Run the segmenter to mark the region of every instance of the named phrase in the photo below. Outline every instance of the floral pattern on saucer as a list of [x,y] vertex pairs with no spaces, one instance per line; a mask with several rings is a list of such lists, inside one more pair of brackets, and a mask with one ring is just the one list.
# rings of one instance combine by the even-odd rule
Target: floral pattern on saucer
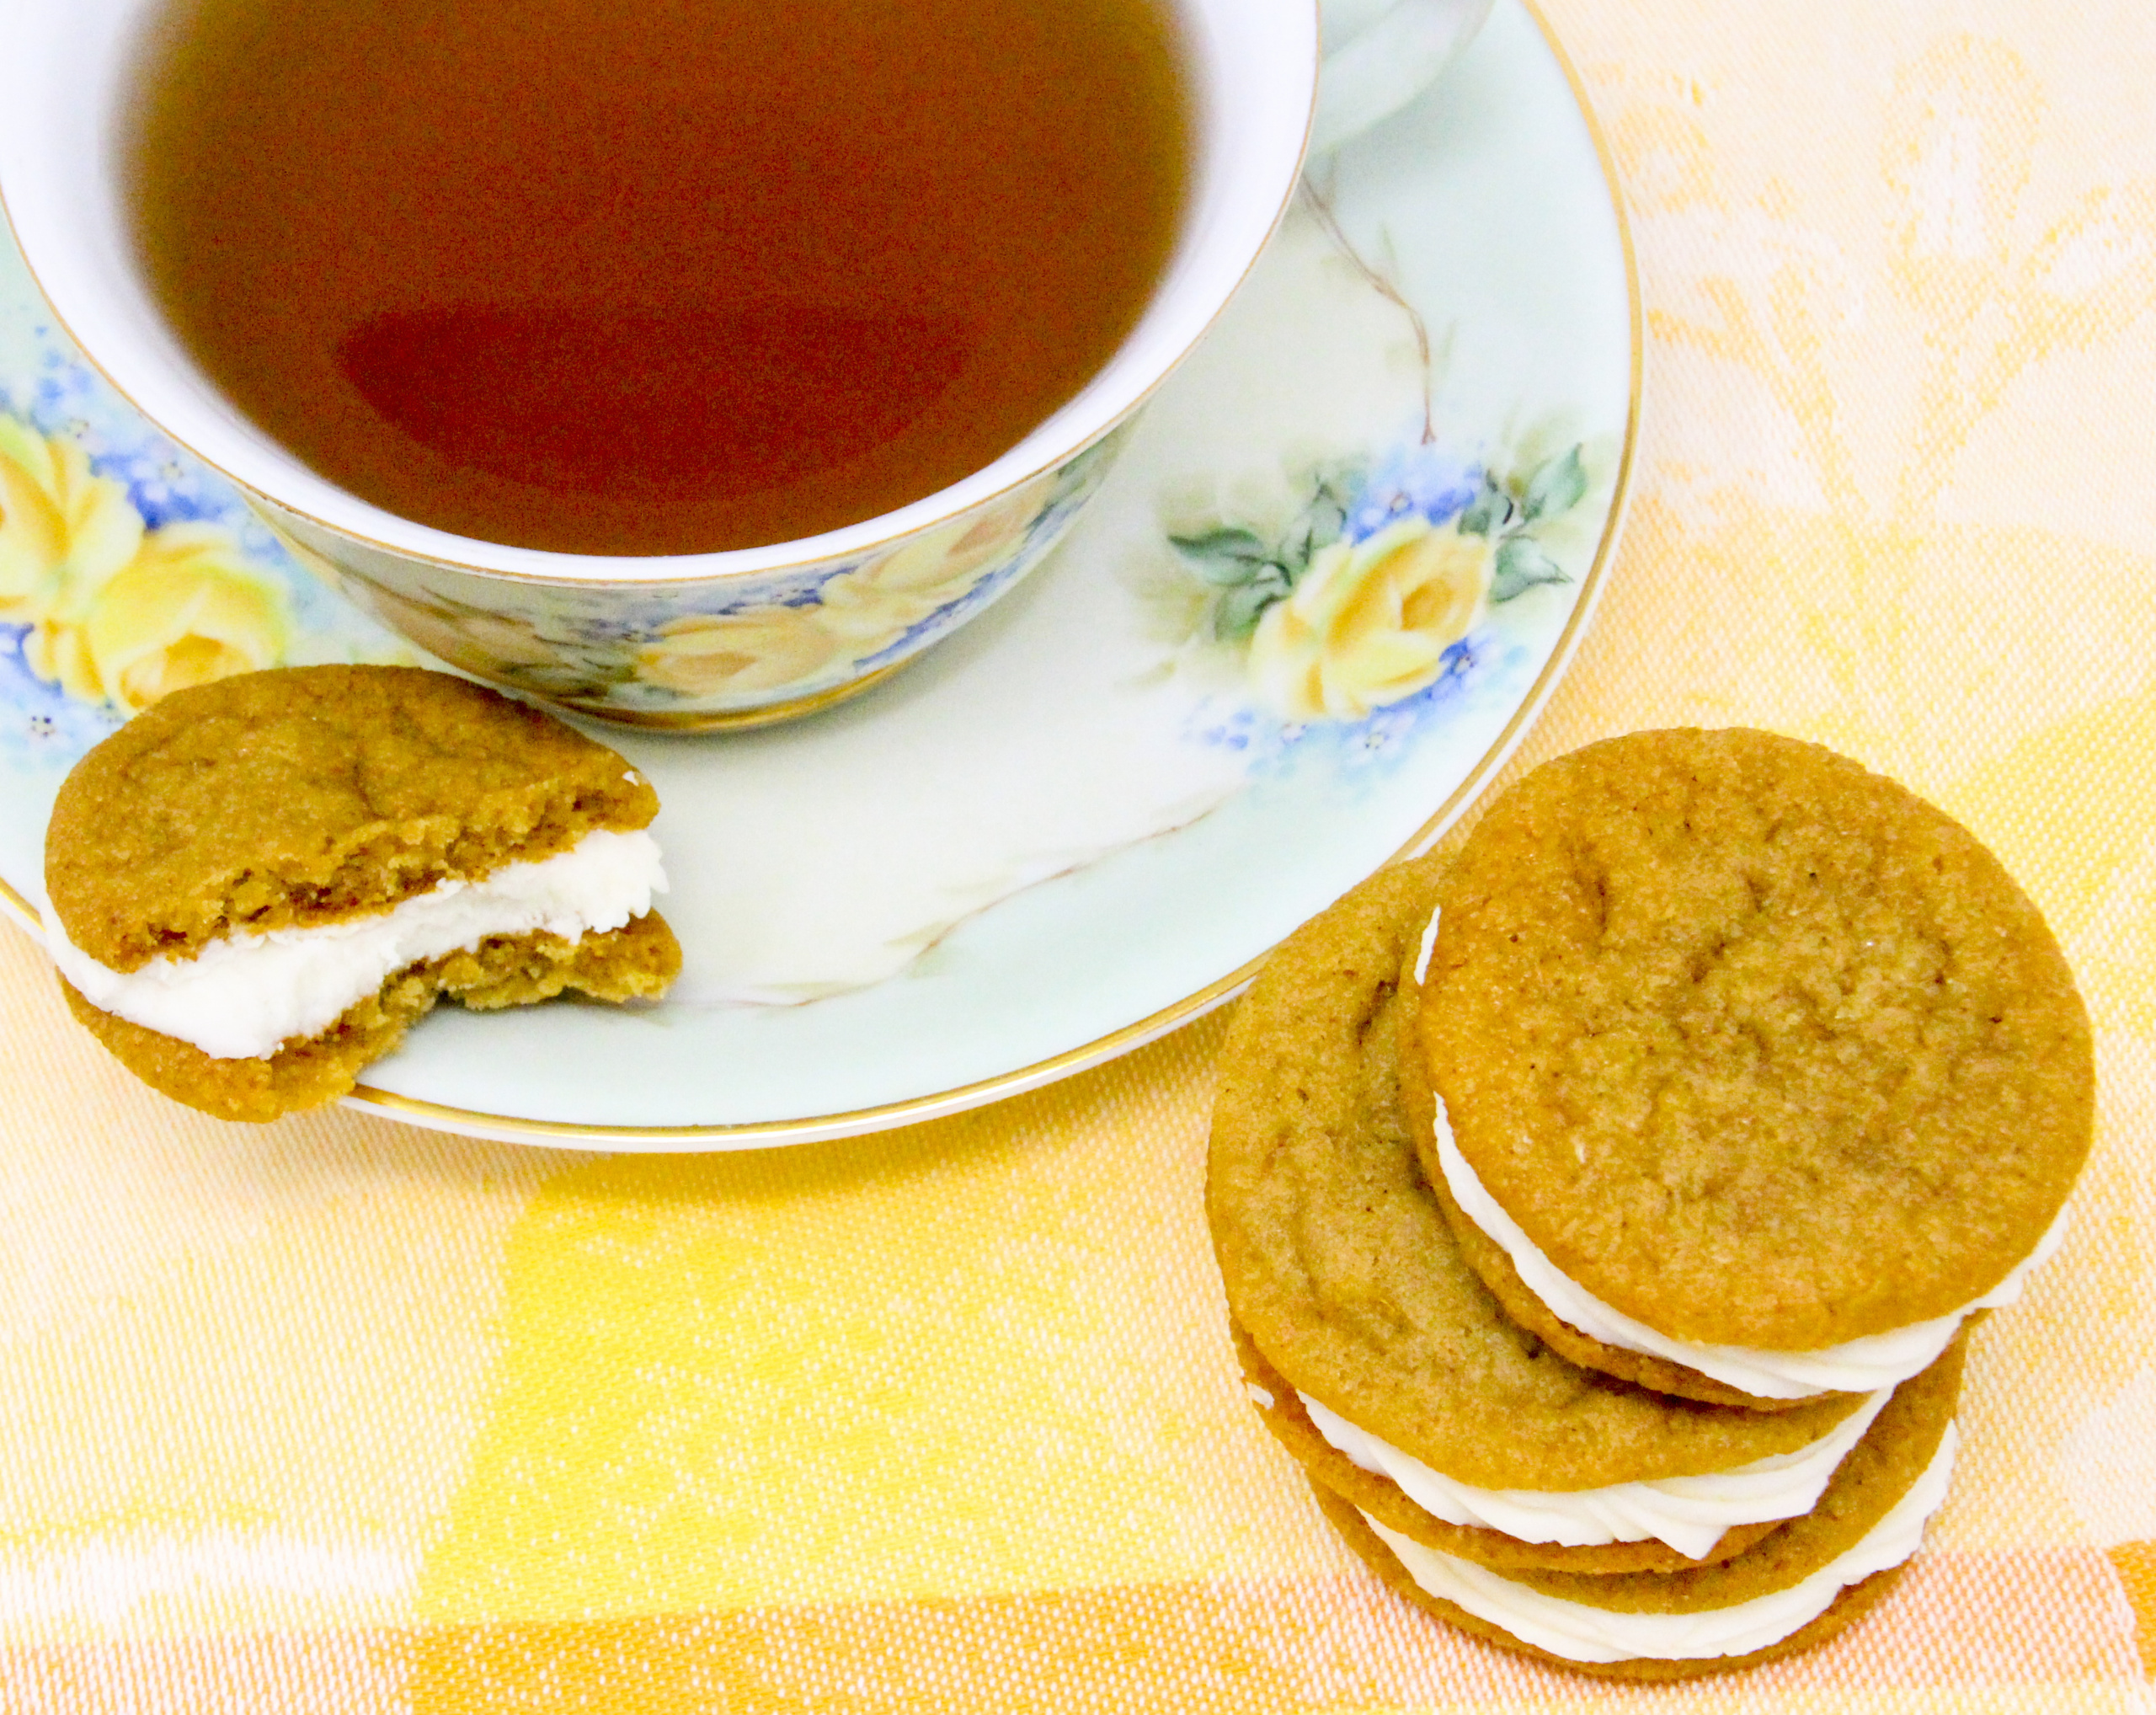
[[1301,252],[1313,296],[1328,296],[1327,320],[1360,329],[1331,356],[1357,355],[1364,388],[1373,387],[1369,354],[1390,346],[1419,396],[1419,419],[1393,436],[1287,460],[1282,467],[1189,472],[1155,497],[1161,554],[1146,552],[1129,580],[1152,617],[1151,635],[1170,651],[1164,676],[1186,680],[1198,697],[1186,736],[1236,755],[1251,781],[1278,776],[1299,758],[1352,777],[1401,761],[1413,741],[1522,697],[1571,612],[1608,521],[1621,448],[1609,435],[1582,435],[1577,406],[1548,410],[1528,431],[1482,442],[1446,396],[1457,327],[1433,334],[1430,302],[1402,283],[1397,236],[1385,223],[1353,235],[1340,218],[1331,174],[1305,179],[1275,254]]
[[1576,584],[1607,509],[1602,449],[1545,433],[1503,455],[1474,460],[1431,440],[1414,439],[1371,461],[1342,460],[1305,468],[1283,519],[1212,511],[1193,518],[1164,503],[1163,533],[1172,557],[1140,584],[1152,606],[1171,616],[1161,633],[1181,666],[1212,687],[1193,713],[1189,737],[1237,753],[1253,779],[1278,773],[1293,757],[1321,749],[1330,767],[1358,772],[1397,756],[1425,728],[1514,697],[1539,660],[1542,634],[1570,604],[1529,599],[1534,592]]
[[[1421,109],[1351,146],[1293,210],[1235,302],[1137,420],[1112,472],[1107,451],[1060,473],[1019,549],[1047,560],[1016,592],[960,538],[871,568],[863,554],[708,591],[671,611],[638,604],[633,584],[511,615],[440,582],[397,586],[440,627],[416,645],[527,646],[542,621],[581,646],[554,659],[571,681],[619,686],[656,710],[697,707],[696,687],[797,660],[895,659],[953,608],[995,606],[916,669],[830,715],[691,741],[662,730],[607,735],[659,788],[683,980],[651,1013],[552,1006],[504,1019],[441,1010],[371,1075],[369,1100],[417,1121],[531,1141],[689,1148],[798,1141],[948,1110],[1097,1061],[1205,1006],[1292,925],[1472,801],[1561,673],[1602,587],[1628,462],[1637,309],[1609,184],[1563,71],[1524,13],[1501,7],[1462,69],[1473,112]],[[151,641],[134,683],[229,649],[285,661],[394,657],[403,646],[346,599],[362,586],[312,578],[226,482],[174,451],[83,362],[0,240],[0,411],[38,441],[16,460],[24,481],[89,499],[72,600],[110,585],[115,484],[148,543],[178,525],[223,532],[176,558],[195,644]],[[72,759],[125,717],[86,631],[56,600],[50,548],[8,571],[17,604],[0,632],[0,905],[32,926],[50,796]],[[51,676],[73,648],[78,696]]]
[[[409,659],[409,655],[295,573],[280,548],[216,477],[178,454],[141,425],[94,409],[99,389],[81,366],[52,364],[29,413],[0,396],[0,704],[19,716],[0,729],[28,755],[68,762],[124,720],[173,690],[297,660]],[[58,426],[40,426],[72,403]]]
[[1358,720],[1429,688],[1469,651],[1470,635],[1532,588],[1572,580],[1540,541],[1541,526],[1563,518],[1588,492],[1582,446],[1577,442],[1529,469],[1504,473],[1464,466],[1434,446],[1419,446],[1390,459],[1374,479],[1349,466],[1311,473],[1309,497],[1283,532],[1271,539],[1246,523],[1225,520],[1198,533],[1171,535],[1172,547],[1205,593],[1198,628],[1214,641],[1242,649],[1253,688],[1286,721]]

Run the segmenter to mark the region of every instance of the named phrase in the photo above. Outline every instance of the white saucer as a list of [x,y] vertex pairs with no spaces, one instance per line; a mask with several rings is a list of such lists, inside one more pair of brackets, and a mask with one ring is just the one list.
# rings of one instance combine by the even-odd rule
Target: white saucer
[[[559,1003],[502,1015],[438,1009],[352,1100],[413,1124],[535,1143],[632,1150],[728,1148],[809,1141],[932,1117],[1018,1092],[1132,1049],[1228,997],[1281,937],[1390,857],[1433,840],[1488,781],[1537,714],[1584,630],[1614,548],[1636,430],[1640,307],[1608,163],[1561,54],[1519,0],[1502,0],[1479,41],[1422,101],[1334,157],[1212,336],[1150,405],[1102,494],[1049,563],[959,637],[855,703],[786,728],[704,739],[602,732],[658,784],[673,890],[664,906],[687,953],[676,995],[646,1011]],[[419,659],[290,564],[220,479],[176,452],[115,398],[56,334],[9,247],[0,248],[0,412],[43,436],[73,437],[155,533],[178,522],[221,526],[284,617],[187,620],[284,660]],[[122,717],[39,678],[63,598],[0,591],[0,897],[35,932],[44,826],[53,793],[72,761]],[[1428,671],[1390,680],[1383,547],[1436,534],[1470,557],[1483,591],[1465,633]],[[1310,606],[1320,587],[1360,592],[1365,630],[1297,646],[1280,617],[1249,638],[1249,622],[1291,585]],[[1333,715],[1283,719],[1284,697],[1322,646]]]

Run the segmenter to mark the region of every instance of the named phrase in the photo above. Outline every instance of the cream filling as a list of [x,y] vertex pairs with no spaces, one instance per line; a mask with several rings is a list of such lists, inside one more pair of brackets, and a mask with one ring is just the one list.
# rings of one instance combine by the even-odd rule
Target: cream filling
[[1793,1518],[1812,1511],[1844,1458],[1869,1429],[1892,1393],[1881,1392],[1812,1444],[1787,1453],[1769,1456],[1723,1472],[1635,1482],[1568,1492],[1480,1488],[1446,1477],[1304,1395],[1299,1397],[1325,1440],[1360,1468],[1389,1479],[1425,1510],[1450,1524],[1493,1530],[1523,1541],[1578,1547],[1657,1540],[1691,1558],[1700,1559],[1732,1526]]
[[2050,1258],[2063,1240],[2068,1215],[2063,1209],[2035,1248],[1992,1291],[1944,1316],[1828,1348],[1786,1351],[1685,1341],[1668,1337],[1607,1305],[1561,1273],[1510,1218],[1484,1188],[1457,1148],[1440,1098],[1437,1103],[1436,1135],[1441,1167],[1452,1195],[1473,1223],[1506,1252],[1525,1285],[1559,1318],[1601,1344],[1673,1361],[1758,1397],[1788,1400],[1836,1392],[1870,1392],[1890,1388],[1928,1368],[1951,1342],[1967,1317],[1977,1310],[2001,1307],[2020,1299],[2030,1273]]
[[1908,1491],[1858,1543],[1798,1584],[1728,1606],[1687,1613],[1628,1613],[1595,1607],[1551,1596],[1462,1559],[1429,1549],[1372,1520],[1367,1520],[1419,1587],[1550,1654],[1572,1661],[1604,1663],[1642,1659],[1673,1660],[1747,1655],[1789,1638],[1827,1610],[1842,1589],[1908,1559],[1918,1547],[1925,1524],[1945,1497],[1958,1437],[1950,1424],[1931,1461]]
[[309,928],[277,930],[209,942],[190,959],[159,958],[128,974],[114,971],[75,948],[50,910],[45,916],[49,950],[61,974],[89,1001],[108,1012],[189,1043],[216,1059],[264,1058],[286,1040],[318,1034],[399,970],[476,945],[489,937],[547,932],[570,940],[618,929],[650,910],[653,895],[667,890],[659,847],[651,833],[593,830],[568,851],[542,860],[509,864],[476,883],[451,879],[386,912]]
[[[1452,1198],[1477,1227],[1505,1251],[1525,1285],[1561,1321],[1606,1345],[1672,1361],[1758,1397],[1788,1400],[1836,1392],[1876,1392],[1892,1387],[1926,1369],[1947,1348],[1969,1314],[2014,1303],[2020,1297],[2029,1275],[2054,1254],[2063,1240],[2069,1214],[2063,1208],[2036,1247],[1988,1293],[1944,1316],[1827,1348],[1788,1352],[1685,1341],[1667,1337],[1600,1301],[1557,1269],[1489,1194],[1457,1147],[1443,1098],[1434,1093],[1436,1144],[1441,1168]],[[1424,936],[1417,977],[1424,980],[1438,929],[1435,914]]]

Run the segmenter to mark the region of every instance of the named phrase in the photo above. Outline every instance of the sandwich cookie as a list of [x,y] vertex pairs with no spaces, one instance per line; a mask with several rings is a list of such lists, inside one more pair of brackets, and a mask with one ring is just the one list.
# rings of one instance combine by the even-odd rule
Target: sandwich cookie
[[1646,732],[1597,744],[1532,772],[1491,806],[1444,880],[1419,1011],[1419,1073],[1436,1098],[1416,1143],[1463,1254],[1514,1320],[1574,1362],[1699,1400],[1769,1407],[1890,1386],[1930,1366],[1972,1313],[2009,1301],[2052,1248],[2092,1132],[2093,1056],[2086,1015],[2057,944],[2032,904],[1972,834],[1904,788],[1820,747],[1752,730]]
[[1691,1570],[1596,1577],[1546,1572],[1495,1573],[1470,1560],[1431,1549],[1319,1486],[1319,1504],[1346,1541],[1390,1585],[1421,1607],[1499,1646],[1592,1675],[1641,1680],[1670,1680],[1758,1664],[1824,1643],[1876,1604],[1919,1545],[1925,1524],[1945,1500],[1957,1443],[1952,1418],[1960,1386],[1962,1347],[1958,1340],[1927,1370],[1897,1388],[1875,1424],[1840,1465],[1817,1506],[1726,1563]]
[[1407,1540],[1492,1571],[1659,1574],[1736,1558],[1817,1503],[1854,1448],[1878,1435],[1886,1399],[1839,1396],[1768,1414],[1660,1397],[1568,1362],[1509,1319],[1461,1255],[1417,1165],[1413,1134],[1398,1095],[1404,1049],[1412,1050],[1414,959],[1443,870],[1430,861],[1382,872],[1283,944],[1241,1006],[1223,1060],[1209,1157],[1208,1212],[1251,1394],[1268,1428],[1330,1495]]
[[45,934],[72,1012],[134,1072],[169,1096],[222,1118],[261,1121],[339,1097],[444,993],[478,1008],[528,1003],[572,989],[602,1001],[656,999],[680,969],[679,943],[650,904],[665,879],[648,826],[659,807],[653,787],[618,755],[534,709],[450,675],[403,668],[318,666],[238,676],[168,696],[86,755],[63,783],[47,830]]

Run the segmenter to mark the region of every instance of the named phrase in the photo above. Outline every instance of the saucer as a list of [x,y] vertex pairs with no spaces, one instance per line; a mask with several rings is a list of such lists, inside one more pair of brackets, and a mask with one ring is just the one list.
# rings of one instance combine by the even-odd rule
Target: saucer
[[[1585,630],[1614,550],[1636,434],[1641,313],[1630,253],[1606,158],[1556,44],[1521,0],[1502,0],[1480,38],[1426,97],[1322,163],[1222,321],[1148,406],[1102,492],[1052,558],[963,631],[861,697],[797,724],[706,739],[592,728],[656,783],[684,976],[665,1003],[638,1009],[559,1002],[501,1014],[438,1008],[350,1100],[387,1116],[461,1133],[560,1146],[688,1151],[806,1141],[927,1119],[1012,1094],[1129,1050],[1231,996],[1270,947],[1378,865],[1435,839],[1492,777],[1538,713]],[[35,933],[44,827],[58,783],[81,753],[161,691],[206,675],[288,663],[425,660],[295,566],[228,487],[131,414],[56,331],[9,245],[0,248],[0,495],[66,493],[64,542],[0,515],[0,904]]]

